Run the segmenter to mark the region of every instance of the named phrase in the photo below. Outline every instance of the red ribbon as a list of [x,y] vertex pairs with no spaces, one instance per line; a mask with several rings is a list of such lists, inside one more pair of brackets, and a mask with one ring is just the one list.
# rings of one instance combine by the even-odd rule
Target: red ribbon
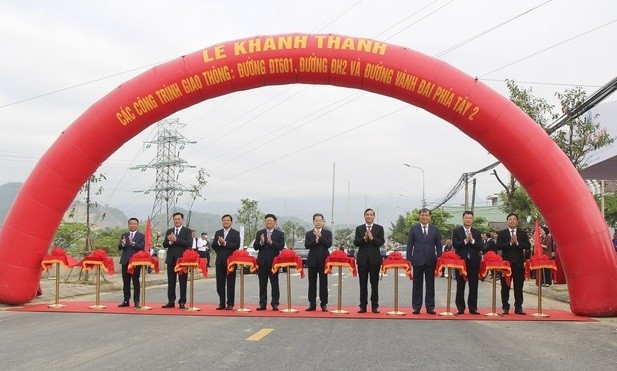
[[411,264],[408,260],[404,258],[400,252],[395,251],[389,255],[382,261],[381,270],[382,274],[386,274],[388,269],[397,268],[403,268],[407,277],[411,280],[412,278],[412,269]]
[[174,267],[174,271],[180,274],[187,274],[190,267],[196,267],[198,272],[201,272],[204,278],[207,278],[208,274],[206,258],[200,258],[198,252],[194,250],[190,249],[191,250],[185,250],[182,257],[178,258]]
[[90,255],[83,259],[80,263],[82,265],[83,269],[88,270],[92,269],[96,266],[102,267],[108,274],[113,275],[114,273],[114,265],[113,258],[107,256],[106,250],[100,249],[95,249]]
[[435,277],[440,277],[442,269],[447,268],[451,268],[457,270],[463,277],[466,282],[467,278],[466,264],[465,260],[460,258],[453,249],[444,253],[438,258],[437,263],[435,270]]
[[227,258],[227,273],[229,274],[235,271],[237,265],[244,266],[248,266],[251,273],[255,273],[258,269],[258,265],[255,257],[251,256],[248,251],[244,250],[236,250]]
[[488,273],[490,271],[494,269],[501,272],[505,276],[506,284],[510,287],[511,279],[511,267],[510,262],[507,261],[493,251],[489,251],[484,255],[483,260],[480,265],[479,278],[484,279]]
[[332,267],[336,266],[345,267],[349,268],[351,272],[354,277],[357,275],[356,262],[354,258],[348,257],[346,253],[342,250],[336,250],[330,254],[326,259],[324,273],[329,274],[331,273]]
[[294,250],[290,249],[284,249],[273,259],[273,263],[271,271],[274,275],[279,269],[284,267],[295,268],[297,272],[300,272],[302,278],[304,278],[304,272],[301,258]]
[[159,263],[158,259],[151,256],[149,252],[143,251],[139,251],[132,256],[129,260],[127,271],[130,275],[134,273],[134,267],[139,266],[145,266],[149,267],[154,268],[155,273],[159,274]]

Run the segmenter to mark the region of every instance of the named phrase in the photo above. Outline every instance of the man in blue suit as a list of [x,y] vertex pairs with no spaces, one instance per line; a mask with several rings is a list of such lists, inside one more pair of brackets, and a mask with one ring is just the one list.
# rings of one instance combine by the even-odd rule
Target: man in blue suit
[[435,314],[435,291],[434,287],[435,281],[434,272],[438,257],[442,254],[441,234],[435,225],[430,223],[431,219],[431,211],[426,208],[422,208],[419,213],[420,223],[412,226],[409,232],[407,242],[407,258],[411,263],[413,268],[412,309],[414,314],[419,314],[422,306],[424,281],[426,278],[426,287],[425,306],[428,314]]
[[131,280],[133,281],[134,293],[133,299],[135,308],[140,308],[140,278],[141,266],[135,266],[133,274],[128,273],[129,259],[136,253],[144,249],[145,243],[145,238],[144,234],[138,231],[139,223],[138,218],[130,218],[128,221],[128,227],[129,231],[122,234],[117,248],[122,251],[120,262],[122,268],[123,290],[124,298],[122,303],[117,306],[122,307],[129,307]]
[[275,274],[271,272],[273,260],[285,246],[285,237],[282,231],[275,229],[277,219],[274,214],[267,214],[265,217],[265,229],[258,231],[255,240],[253,247],[258,252],[257,261],[258,265],[259,293],[259,304],[258,311],[262,311],[266,309],[267,301],[267,288],[268,280],[270,281],[272,298],[271,303],[273,312],[278,310],[280,295],[278,275],[278,270]]

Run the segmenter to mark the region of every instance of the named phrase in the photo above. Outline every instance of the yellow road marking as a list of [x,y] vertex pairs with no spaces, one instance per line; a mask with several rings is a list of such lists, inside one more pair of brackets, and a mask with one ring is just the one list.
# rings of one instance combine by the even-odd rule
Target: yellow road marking
[[265,328],[258,331],[257,332],[246,339],[248,341],[258,341],[260,340],[273,331],[275,329],[269,328]]

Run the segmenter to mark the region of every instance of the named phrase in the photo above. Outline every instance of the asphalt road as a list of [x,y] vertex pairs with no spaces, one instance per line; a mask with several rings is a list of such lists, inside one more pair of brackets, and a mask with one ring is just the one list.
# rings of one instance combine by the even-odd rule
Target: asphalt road
[[[595,370],[614,369],[617,365],[617,319],[612,318],[591,322],[508,322],[421,320],[410,321],[390,320],[253,318],[156,315],[134,315],[47,313],[29,313],[0,310],[0,368],[4,370],[61,369],[65,370],[98,369],[252,369],[256,370],[283,369],[306,370],[322,369],[345,370],[470,369],[511,369],[520,368],[550,370],[579,369]],[[218,302],[213,278],[196,281],[195,301],[201,305],[213,305]],[[343,305],[356,305],[358,296],[357,278],[344,274]],[[302,310],[306,305],[306,281],[292,275],[293,306]],[[257,277],[249,274],[246,278],[246,302],[250,308],[257,305]],[[382,305],[392,304],[393,278],[390,274],[380,282]],[[402,276],[399,281],[401,293],[400,305],[409,313],[411,282]],[[148,303],[165,303],[166,285],[148,287]],[[481,282],[479,304],[482,308],[490,306],[490,284]],[[437,306],[445,305],[446,279],[437,279]],[[335,305],[337,296],[336,275],[330,278],[330,308]],[[119,302],[122,296],[120,292],[102,293],[101,300]],[[546,299],[544,307],[567,309],[567,304]],[[281,279],[281,307],[286,303],[285,275]],[[255,341],[246,340],[264,329],[273,330]],[[535,307],[536,296],[526,294],[527,308]]]

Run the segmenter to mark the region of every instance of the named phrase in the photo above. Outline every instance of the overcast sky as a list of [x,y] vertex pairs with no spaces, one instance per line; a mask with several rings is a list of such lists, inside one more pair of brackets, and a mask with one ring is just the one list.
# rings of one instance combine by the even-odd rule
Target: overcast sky
[[[480,1],[474,0],[408,1],[321,1],[111,1],[0,2],[0,41],[3,51],[0,61],[0,183],[25,180],[37,162],[62,131],[95,102],[124,82],[153,66],[222,42],[264,34],[301,33],[331,33],[375,39],[406,47],[443,60],[482,81],[502,94],[507,94],[505,79],[510,79],[555,104],[554,93],[581,84],[590,94],[616,76],[617,56],[614,39],[617,32],[617,4],[613,1]],[[426,198],[429,204],[444,197],[463,173],[477,170],[495,161],[493,156],[450,124],[418,108],[387,97],[339,87],[302,85],[289,85],[249,90],[209,100],[172,115],[186,125],[180,132],[195,143],[183,150],[182,157],[196,168],[184,171],[179,181],[190,187],[199,167],[211,174],[204,192],[207,200],[194,205],[197,210],[216,213],[235,212],[242,197],[259,200],[262,211],[304,217],[318,211],[331,216],[332,164],[336,162],[335,220],[360,224],[364,207],[374,207],[385,225],[397,214],[420,205],[422,196],[422,171],[402,166],[405,162],[424,169]],[[152,161],[156,153],[153,148],[146,149],[143,143],[155,137],[154,125],[124,145],[99,168],[106,175],[105,192],[98,201],[143,217],[150,212],[153,194],[134,193],[154,186],[155,171],[139,172],[127,168]],[[477,175],[477,201],[482,206],[489,195],[501,190],[493,176],[486,174]],[[179,199],[179,205],[188,209],[188,197]],[[464,196],[460,193],[450,204],[460,203]],[[506,177],[508,170],[499,166],[498,172]],[[284,131],[289,133],[266,144]]]

